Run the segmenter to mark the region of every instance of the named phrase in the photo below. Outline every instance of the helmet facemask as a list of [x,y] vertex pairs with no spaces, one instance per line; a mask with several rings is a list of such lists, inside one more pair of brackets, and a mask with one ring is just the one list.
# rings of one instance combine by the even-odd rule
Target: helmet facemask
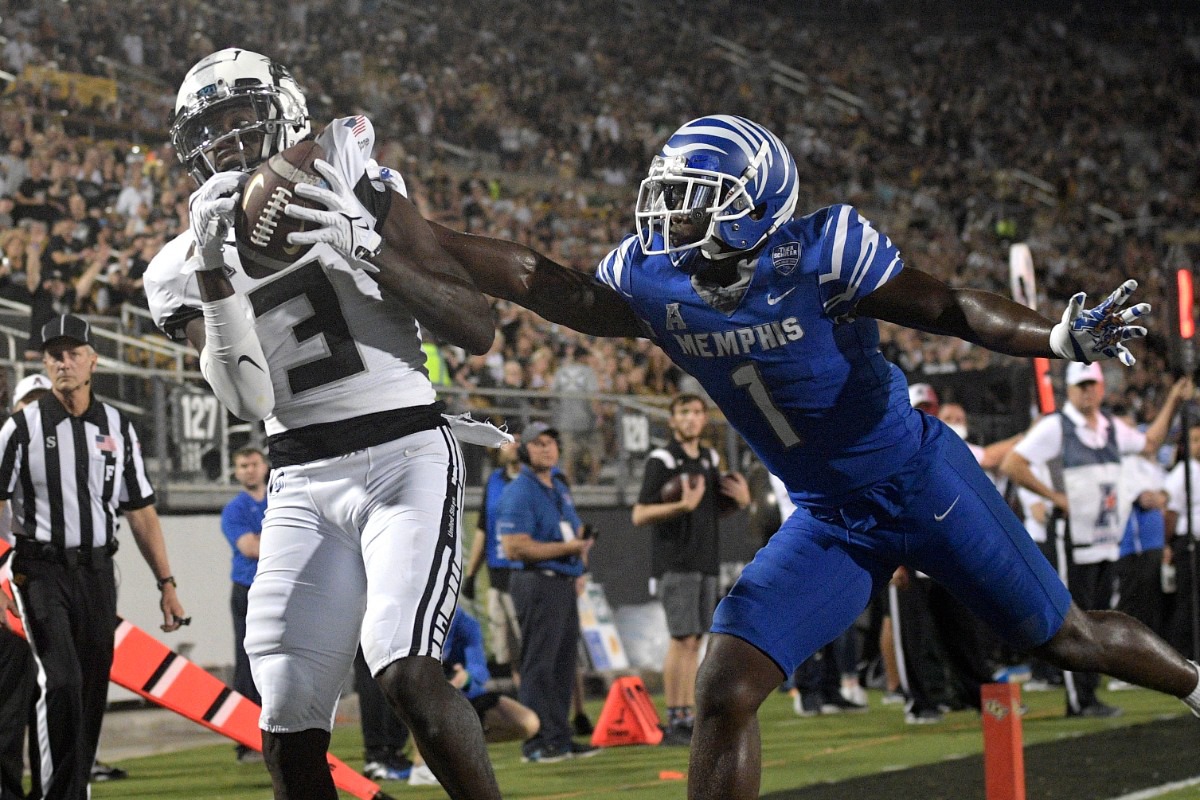
[[[195,110],[177,122],[172,131],[172,141],[180,157],[199,184],[217,172],[231,170],[250,172],[272,153],[280,124],[276,107],[266,91],[260,90],[211,102]],[[225,122],[227,115],[234,114],[240,108],[246,114],[235,116],[239,121],[231,125]]]
[[231,170],[250,172],[269,157],[302,140],[310,130],[303,95],[285,68],[258,54],[231,49],[213,55],[194,67],[181,87],[169,136],[177,154],[197,183],[201,184],[217,172]]
[[[738,252],[755,247],[761,240],[749,243],[739,238],[727,242],[721,234],[727,230],[738,231],[737,221],[754,211],[754,202],[745,188],[757,174],[757,165],[766,156],[765,143],[750,166],[737,178],[718,171],[719,163],[715,156],[703,153],[690,156],[655,156],[647,177],[641,183],[635,214],[639,240],[646,255],[667,254],[675,266],[685,270],[692,259],[683,255],[697,249],[711,259],[724,253]],[[699,235],[684,241],[672,236],[672,223],[678,227],[680,223],[704,229]],[[654,240],[656,232],[660,238],[656,245]]]

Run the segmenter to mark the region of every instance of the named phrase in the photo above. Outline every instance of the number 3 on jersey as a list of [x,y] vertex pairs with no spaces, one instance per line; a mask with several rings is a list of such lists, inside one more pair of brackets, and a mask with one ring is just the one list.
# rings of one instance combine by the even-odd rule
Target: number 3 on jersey
[[296,342],[301,343],[318,336],[324,341],[328,354],[291,367],[287,371],[290,390],[295,395],[364,371],[365,366],[344,314],[335,288],[318,260],[313,260],[252,291],[248,295],[256,318],[297,298],[304,297],[311,307],[311,313],[296,322],[292,327]]
[[780,410],[775,404],[755,363],[746,362],[736,368],[731,374],[734,384],[747,390],[751,399],[785,449],[790,448],[800,443],[801,439]]

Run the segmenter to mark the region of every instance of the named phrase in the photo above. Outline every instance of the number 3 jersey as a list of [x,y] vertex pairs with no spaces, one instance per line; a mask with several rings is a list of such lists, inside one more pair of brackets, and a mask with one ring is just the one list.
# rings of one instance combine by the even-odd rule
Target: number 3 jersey
[[[252,266],[250,275],[239,259],[232,230],[224,247],[226,276],[252,309],[255,329],[267,360],[275,397],[275,409],[265,422],[269,436],[317,424],[333,423],[380,412],[433,404],[436,397],[426,373],[418,325],[410,311],[379,287],[367,273],[353,267],[329,245],[317,244],[291,266],[274,273]],[[333,120],[317,138],[328,160],[341,174],[371,214],[385,215],[390,191],[406,194],[402,177],[387,169],[379,169],[370,158],[374,143],[373,127],[364,116]],[[196,246],[190,230],[170,241],[149,265],[143,281],[155,323],[172,339],[185,339],[185,326],[202,315],[196,275],[187,263]]]
[[668,255],[645,256],[632,235],[601,261],[596,278],[621,294],[653,333],[655,340],[678,365],[698,379],[716,404],[772,473],[782,478],[795,502],[829,506],[897,471],[921,447],[921,416],[910,407],[904,375],[881,352],[876,321],[852,317],[856,302],[901,272],[904,266],[896,247],[850,206],[836,205],[790,221],[770,236],[756,256],[740,265],[741,280],[723,290],[702,286],[672,265]]

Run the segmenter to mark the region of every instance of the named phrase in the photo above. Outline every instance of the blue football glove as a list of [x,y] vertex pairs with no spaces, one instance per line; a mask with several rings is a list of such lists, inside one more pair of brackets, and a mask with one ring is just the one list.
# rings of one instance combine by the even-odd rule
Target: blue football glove
[[1059,323],[1051,331],[1049,344],[1054,353],[1064,359],[1088,363],[1099,360],[1117,358],[1123,365],[1132,366],[1136,360],[1123,342],[1146,336],[1147,328],[1130,324],[1150,312],[1151,308],[1146,302],[1120,310],[1138,285],[1136,279],[1126,281],[1103,302],[1093,309],[1083,309],[1087,294],[1080,292],[1072,297]]

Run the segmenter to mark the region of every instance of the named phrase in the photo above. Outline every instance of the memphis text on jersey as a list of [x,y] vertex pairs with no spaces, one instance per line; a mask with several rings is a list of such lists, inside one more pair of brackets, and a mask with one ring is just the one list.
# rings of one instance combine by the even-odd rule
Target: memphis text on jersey
[[796,316],[791,316],[782,320],[725,331],[698,333],[676,333],[672,334],[682,352],[690,356],[707,358],[746,355],[756,351],[767,351],[803,338],[804,332]]

